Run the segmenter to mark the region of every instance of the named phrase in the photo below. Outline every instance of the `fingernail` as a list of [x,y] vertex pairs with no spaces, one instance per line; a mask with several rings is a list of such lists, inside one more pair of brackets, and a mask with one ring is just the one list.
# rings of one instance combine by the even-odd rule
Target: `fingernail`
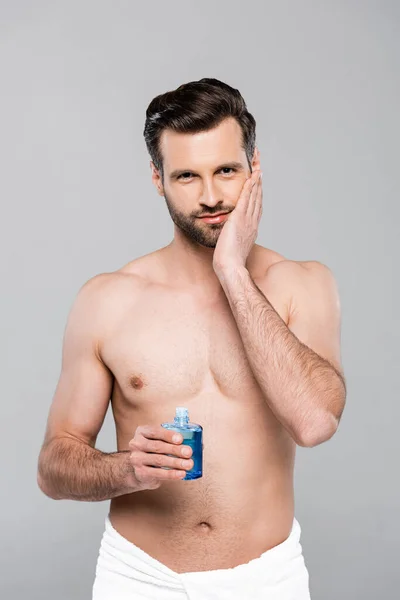
[[181,437],[179,434],[177,434],[173,436],[173,441],[176,442],[180,442],[182,438]]

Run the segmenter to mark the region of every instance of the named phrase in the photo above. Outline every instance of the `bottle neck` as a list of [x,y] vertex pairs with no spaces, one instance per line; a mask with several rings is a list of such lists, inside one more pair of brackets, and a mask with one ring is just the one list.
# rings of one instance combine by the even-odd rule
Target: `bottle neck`
[[189,418],[187,417],[179,417],[175,416],[174,418],[174,422],[176,425],[181,427],[187,425],[189,422]]

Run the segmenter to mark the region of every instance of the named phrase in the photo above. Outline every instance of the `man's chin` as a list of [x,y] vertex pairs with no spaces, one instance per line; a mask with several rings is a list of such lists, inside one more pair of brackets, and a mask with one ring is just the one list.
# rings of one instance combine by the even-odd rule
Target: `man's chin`
[[201,244],[203,247],[212,248],[210,249],[215,249],[216,245],[216,242],[211,242],[209,243],[203,243]]
[[192,227],[183,226],[183,224],[176,221],[175,223],[186,237],[191,241],[201,246],[213,249],[215,248],[217,243],[221,228],[219,227],[212,226],[208,231],[201,228],[190,226]]
[[203,247],[215,249],[217,243],[217,240],[214,239],[210,240],[199,237],[195,236],[197,237],[191,237],[191,240],[196,243]]
[[213,237],[208,238],[199,236],[195,241],[196,241],[201,245],[208,248],[215,248],[218,240],[218,237]]

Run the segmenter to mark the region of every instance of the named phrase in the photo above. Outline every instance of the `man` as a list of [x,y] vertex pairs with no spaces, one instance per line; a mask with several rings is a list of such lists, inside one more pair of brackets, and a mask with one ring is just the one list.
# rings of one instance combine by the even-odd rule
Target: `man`
[[[44,443],[39,457],[38,484],[49,497],[90,501],[111,500],[96,570],[93,592],[94,600],[138,598],[188,598],[194,600],[215,598],[309,600],[309,582],[300,542],[300,526],[294,515],[293,476],[296,446],[313,447],[331,438],[337,429],[345,404],[346,387],[340,360],[340,312],[337,288],[330,269],[317,261],[297,262],[255,243],[262,210],[262,186],[260,156],[255,144],[255,121],[238,91],[215,79],[202,79],[155,98],[148,107],[144,135],[151,158],[152,180],[159,194],[164,197],[175,228],[171,244],[126,264],[116,272],[96,275],[81,288],[70,312],[63,342],[62,370],[49,415]],[[180,481],[192,467],[191,450],[160,425],[174,416],[176,406],[187,406],[191,421],[203,425],[203,476],[195,480]],[[94,447],[111,398],[119,452],[105,454]]]

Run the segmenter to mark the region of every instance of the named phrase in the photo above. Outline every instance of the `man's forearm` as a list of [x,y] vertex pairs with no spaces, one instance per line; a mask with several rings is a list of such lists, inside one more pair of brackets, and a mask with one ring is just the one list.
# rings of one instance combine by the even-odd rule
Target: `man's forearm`
[[38,485],[45,494],[54,499],[70,499],[84,501],[101,501],[137,491],[141,489],[134,476],[133,468],[129,460],[129,451],[125,451],[113,453],[104,453],[80,441],[66,437],[54,439],[41,450],[38,467]]
[[220,278],[238,327],[251,368],[270,407],[298,444],[319,443],[333,434],[339,416],[337,407],[341,407],[344,390],[344,382],[331,364],[301,342],[292,333],[264,295],[254,283],[247,269],[229,269]]

